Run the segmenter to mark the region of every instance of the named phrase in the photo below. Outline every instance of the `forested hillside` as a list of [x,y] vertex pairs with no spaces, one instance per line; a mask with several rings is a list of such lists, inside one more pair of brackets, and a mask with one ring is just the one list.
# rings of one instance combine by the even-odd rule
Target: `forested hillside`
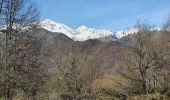
[[40,13],[34,4],[25,0],[0,0],[0,78],[0,100],[169,100],[170,98],[170,23],[170,17],[162,26],[162,30],[156,30],[151,25],[144,21],[139,21],[135,24],[133,29],[139,30],[132,34],[128,34],[120,38],[112,39],[112,38],[107,41],[108,38],[104,37],[104,40],[98,39],[90,39],[83,41],[76,41],[67,36],[63,33],[56,32],[52,32],[41,27],[40,22]]

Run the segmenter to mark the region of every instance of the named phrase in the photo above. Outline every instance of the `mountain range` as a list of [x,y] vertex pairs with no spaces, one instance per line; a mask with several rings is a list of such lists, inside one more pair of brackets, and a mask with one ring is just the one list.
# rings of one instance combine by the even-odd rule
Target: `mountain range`
[[121,38],[130,34],[133,34],[138,32],[138,29],[134,28],[130,28],[116,32],[112,32],[111,30],[103,29],[98,29],[90,28],[86,26],[83,25],[77,28],[78,29],[73,29],[69,27],[66,25],[59,23],[56,22],[52,20],[48,19],[45,20],[40,23],[41,28],[43,28],[51,32],[63,33],[64,34],[75,41],[83,41],[91,39],[97,39],[105,42],[108,41],[115,41]]

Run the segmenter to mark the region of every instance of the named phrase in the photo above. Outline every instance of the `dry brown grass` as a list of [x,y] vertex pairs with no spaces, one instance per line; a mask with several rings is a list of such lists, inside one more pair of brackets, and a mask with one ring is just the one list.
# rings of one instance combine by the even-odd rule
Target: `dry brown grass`
[[130,100],[170,100],[170,98],[169,98],[164,95],[162,95],[158,93],[154,94],[150,94],[142,95],[131,96],[127,99]]

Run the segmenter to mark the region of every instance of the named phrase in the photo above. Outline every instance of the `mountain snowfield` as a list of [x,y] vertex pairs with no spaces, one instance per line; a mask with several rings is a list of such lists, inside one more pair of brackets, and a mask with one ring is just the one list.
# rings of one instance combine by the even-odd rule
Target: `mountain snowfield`
[[40,23],[42,28],[43,28],[49,31],[54,32],[60,32],[66,35],[71,38],[74,38],[75,34],[76,34],[74,30],[65,25],[60,23],[56,23],[56,22],[49,19],[47,19],[45,20]]
[[134,28],[127,28],[129,29],[119,31],[115,33],[117,38],[119,39],[125,36],[139,32],[138,31],[138,29]]
[[80,41],[84,41],[90,39],[95,39],[104,37],[112,35],[114,35],[114,33],[109,30],[101,29],[102,30],[98,30],[91,28],[86,27],[88,26],[82,26],[78,27],[75,31],[77,34],[75,36],[75,40]]
[[73,29],[63,24],[55,22],[55,21],[48,19],[45,20],[41,22],[41,27],[49,31],[54,32],[58,32],[62,33],[66,35],[72,39],[76,41],[84,41],[90,39],[95,39],[102,38],[110,36],[113,36],[119,39],[120,38],[124,37],[122,36],[127,36],[127,35],[136,33],[138,30],[134,28],[130,28],[125,30],[116,32],[112,32],[111,30],[101,29],[98,30],[93,28],[88,28],[90,27],[84,26],[84,25],[77,28],[78,29]]

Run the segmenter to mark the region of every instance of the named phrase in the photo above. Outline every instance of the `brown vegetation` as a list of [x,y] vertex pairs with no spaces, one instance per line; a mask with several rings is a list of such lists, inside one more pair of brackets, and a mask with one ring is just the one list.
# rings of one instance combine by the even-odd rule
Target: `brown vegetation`
[[153,30],[151,26],[146,23],[137,23],[135,27],[139,29],[139,32],[135,34],[126,41],[128,43],[112,41],[113,42],[103,42],[96,40],[89,40],[82,42],[74,41],[68,37],[61,33],[54,33],[38,27],[37,22],[38,24],[39,15],[36,9],[33,5],[27,4],[26,0],[0,0],[0,25],[7,28],[1,29],[0,36],[0,98],[7,100],[118,100],[160,100],[168,100],[170,97],[170,34],[168,30],[169,26],[169,19],[164,26],[164,30],[159,31]]

